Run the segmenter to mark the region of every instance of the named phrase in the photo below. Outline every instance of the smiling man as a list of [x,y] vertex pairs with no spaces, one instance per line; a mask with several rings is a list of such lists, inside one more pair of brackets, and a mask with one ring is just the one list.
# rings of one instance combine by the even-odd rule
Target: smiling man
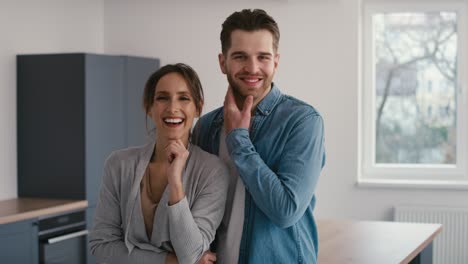
[[219,155],[230,167],[230,184],[224,218],[217,232],[216,242],[213,248],[217,255],[217,263],[316,263],[318,248],[317,230],[313,214],[315,203],[315,188],[322,168],[325,162],[323,119],[313,107],[288,95],[282,94],[277,85],[272,82],[277,69],[280,57],[278,50],[280,34],[277,23],[265,11],[257,9],[251,10],[246,9],[230,15],[222,25],[221,38],[222,53],[218,57],[221,70],[226,76],[229,84],[223,106],[203,116],[198,122],[193,135],[194,142],[207,151]]

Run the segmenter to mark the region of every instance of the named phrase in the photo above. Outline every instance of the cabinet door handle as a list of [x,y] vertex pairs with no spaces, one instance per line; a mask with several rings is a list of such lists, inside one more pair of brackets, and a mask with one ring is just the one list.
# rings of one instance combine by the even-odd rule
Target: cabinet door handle
[[88,230],[84,230],[80,231],[64,235],[52,238],[51,238],[47,240],[48,244],[52,244],[60,242],[66,240],[78,237],[83,236],[88,234]]

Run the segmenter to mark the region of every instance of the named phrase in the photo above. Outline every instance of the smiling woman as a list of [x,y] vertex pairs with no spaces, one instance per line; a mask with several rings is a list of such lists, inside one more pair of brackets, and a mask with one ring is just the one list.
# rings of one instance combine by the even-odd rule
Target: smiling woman
[[187,65],[179,64],[165,66],[151,75],[146,83],[143,99],[143,105],[147,116],[151,118],[156,128],[156,132],[153,141],[144,146],[120,150],[112,153],[106,162],[104,178],[94,220],[94,227],[90,235],[91,250],[99,262],[114,263],[214,263],[216,256],[208,250],[223,216],[228,184],[227,170],[219,158],[191,144],[189,138],[194,118],[200,116],[203,104],[203,91],[198,77],[195,71]]
[[162,141],[166,138],[173,139],[183,139],[186,146],[188,143],[189,133],[192,127],[194,118],[200,116],[203,105],[203,91],[199,80],[195,72],[186,65],[181,64],[175,65],[168,65],[151,76],[145,88],[144,97],[144,107],[149,117],[151,117],[158,131],[158,136]]

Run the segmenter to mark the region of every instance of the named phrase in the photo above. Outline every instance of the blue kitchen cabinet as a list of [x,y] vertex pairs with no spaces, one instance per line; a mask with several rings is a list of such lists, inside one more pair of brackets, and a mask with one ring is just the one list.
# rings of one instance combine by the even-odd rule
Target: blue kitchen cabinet
[[24,264],[38,263],[39,250],[38,247],[38,229],[35,220],[28,220],[5,224],[0,225],[0,263]]
[[[159,59],[139,57],[75,53],[71,54],[41,54],[17,56],[17,110],[18,156],[18,197],[36,197],[66,199],[87,200],[89,208],[86,212],[88,230],[92,227],[93,212],[97,202],[105,160],[112,151],[130,146],[143,144],[147,141],[146,120],[142,105],[142,98],[145,83],[150,74],[158,69],[160,65]],[[92,258],[88,258],[88,263],[93,263]]]

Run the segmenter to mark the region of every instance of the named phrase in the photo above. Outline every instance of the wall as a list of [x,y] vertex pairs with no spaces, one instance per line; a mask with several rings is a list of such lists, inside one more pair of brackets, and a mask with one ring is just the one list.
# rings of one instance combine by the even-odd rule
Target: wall
[[219,34],[223,20],[232,12],[245,8],[263,8],[273,15],[279,24],[281,32],[280,50],[281,56],[279,67],[275,80],[283,91],[296,96],[317,107],[324,117],[326,129],[327,164],[321,176],[317,191],[317,206],[316,215],[320,218],[337,218],[383,220],[390,220],[392,215],[392,206],[396,204],[429,204],[459,206],[467,206],[468,191],[458,190],[403,189],[389,188],[365,188],[356,186],[357,172],[358,76],[359,4],[360,0],[324,0],[305,1],[301,0],[279,1],[244,1],[233,3],[226,1],[204,0],[200,1],[140,1],[136,4],[123,0],[106,0],[104,10],[105,51],[109,53],[124,53],[143,56],[156,56],[161,58],[162,64],[178,62],[185,62],[193,66],[199,73],[205,90],[206,98],[205,113],[222,103],[227,83],[218,66],[217,55],[220,51]]
[[[358,43],[359,0],[265,0],[232,2],[211,0],[185,1],[140,0],[136,1],[116,0],[104,0],[103,4],[92,1],[42,1],[41,5],[10,0],[7,4],[0,3],[0,35],[2,39],[0,49],[0,108],[0,199],[16,195],[15,85],[14,54],[26,52],[49,52],[72,51],[104,52],[112,54],[123,54],[161,58],[162,63],[186,62],[194,67],[200,75],[206,94],[205,113],[222,103],[227,83],[218,66],[217,55],[220,51],[219,34],[222,22],[228,14],[243,8],[263,8],[273,15],[279,23],[281,31],[280,51],[281,55],[279,68],[275,81],[283,91],[304,100],[317,107],[324,117],[326,128],[327,164],[321,176],[317,190],[317,206],[316,215],[320,218],[338,218],[380,220],[391,220],[391,207],[396,204],[429,204],[459,206],[467,206],[468,191],[450,190],[379,188],[364,188],[356,186],[357,171]],[[54,7],[45,9],[40,6]]]
[[[0,130],[0,200],[17,197],[16,119],[16,54],[73,52],[86,52],[101,53],[103,49],[103,2],[94,0],[46,0],[42,1],[24,0],[0,0]],[[41,155],[41,150],[37,150],[37,155]]]

